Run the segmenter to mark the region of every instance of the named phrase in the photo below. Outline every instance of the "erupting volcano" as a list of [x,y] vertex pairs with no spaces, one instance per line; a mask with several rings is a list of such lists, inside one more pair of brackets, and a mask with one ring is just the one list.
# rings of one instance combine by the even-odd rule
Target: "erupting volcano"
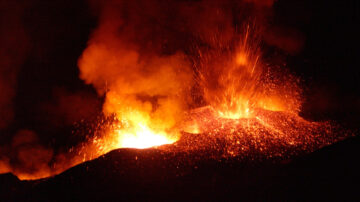
[[[259,31],[255,25],[247,24],[241,31],[225,44],[220,41],[214,43],[213,47],[197,47],[195,53],[191,59],[195,60],[192,73],[184,55],[177,54],[168,56],[147,58],[143,61],[136,51],[122,50],[108,51],[113,49],[113,44],[108,44],[109,48],[92,44],[85,51],[80,61],[80,67],[84,80],[91,78],[95,85],[100,82],[107,84],[107,90],[103,92],[103,86],[99,87],[101,93],[106,93],[106,100],[104,106],[104,112],[114,116],[113,120],[109,123],[111,127],[100,127],[94,142],[95,158],[114,149],[123,148],[145,148],[156,147],[171,152],[182,152],[192,150],[207,150],[216,152],[212,157],[217,158],[227,156],[242,158],[255,155],[253,158],[288,158],[296,154],[309,152],[330,144],[342,137],[338,134],[336,125],[329,122],[323,122],[319,123],[306,121],[298,115],[301,104],[301,92],[297,79],[288,72],[284,73],[270,65],[264,66],[259,45]],[[195,86],[202,99],[205,106],[195,107],[189,107],[186,102],[193,96],[190,91],[191,86]],[[96,73],[95,79],[89,70]],[[121,55],[121,51],[126,52],[125,56]],[[102,31],[108,35],[111,31]],[[174,144],[162,147],[157,146]]]
[[[219,186],[215,181],[220,179],[222,185],[230,181],[235,184],[247,177],[237,168],[247,165],[266,162],[269,167],[286,164],[294,159],[305,156],[341,140],[354,136],[354,130],[346,128],[337,119],[311,117],[312,113],[336,106],[335,102],[324,95],[331,94],[325,85],[311,91],[311,80],[314,75],[326,75],[325,71],[315,69],[324,64],[317,62],[301,70],[310,60],[321,61],[328,56],[310,58],[313,54],[322,52],[310,48],[321,40],[305,39],[318,24],[304,30],[311,16],[287,18],[291,14],[286,7],[293,5],[285,1],[261,0],[216,1],[184,0],[165,1],[159,0],[89,0],[81,3],[79,11],[72,11],[74,16],[87,16],[74,19],[70,16],[57,35],[58,41],[53,43],[47,23],[41,34],[37,27],[19,17],[23,11],[26,17],[38,7],[20,3],[0,3],[10,8],[19,7],[15,12],[8,12],[4,15],[14,27],[1,26],[0,39],[6,50],[0,52],[0,65],[5,67],[0,73],[0,132],[6,134],[0,140],[0,173],[11,173],[28,185],[15,190],[12,194],[17,198],[17,192],[22,192],[24,197],[34,188],[40,193],[53,183],[57,186],[58,181],[66,182],[62,186],[79,176],[87,184],[88,177],[95,180],[93,184],[97,191],[96,180],[109,178],[120,179],[121,188],[136,185],[129,193],[140,187],[145,190],[147,185],[160,184],[157,188],[160,194],[164,188],[162,180],[172,185],[175,191],[178,186],[187,187],[175,180],[180,179],[187,183],[194,176],[208,189],[213,180],[215,193]],[[56,22],[64,19],[46,10],[39,0],[37,4],[43,15],[54,15],[53,29],[58,30]],[[354,106],[358,106],[360,98],[348,96]],[[33,21],[44,23],[45,17],[34,15]],[[222,178],[228,167],[235,175]],[[220,177],[211,174],[211,168],[220,173]],[[79,23],[73,26],[67,27],[70,20]],[[227,186],[238,189],[230,184],[222,187],[227,194]],[[110,180],[108,188],[118,183]],[[223,170],[216,170],[223,165],[229,166]],[[297,21],[303,19],[303,23],[295,27]],[[46,72],[36,68],[45,66]],[[72,51],[74,41],[79,43]],[[335,94],[343,100],[342,93]],[[100,176],[96,171],[104,169]],[[324,34],[314,35],[321,39]],[[68,34],[71,40],[64,40]],[[27,65],[32,68],[19,68]],[[77,29],[86,31],[78,33]],[[303,50],[309,51],[302,55]]]

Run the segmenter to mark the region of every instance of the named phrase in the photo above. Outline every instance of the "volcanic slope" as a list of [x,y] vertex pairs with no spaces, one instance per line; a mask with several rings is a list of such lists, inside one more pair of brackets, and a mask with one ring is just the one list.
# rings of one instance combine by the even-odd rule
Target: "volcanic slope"
[[[359,165],[354,162],[354,157],[360,154],[360,139],[356,136],[306,155],[300,156],[288,161],[266,161],[258,162],[250,160],[231,158],[209,159],[195,152],[169,153],[159,149],[118,149],[96,159],[79,165],[57,176],[47,179],[32,181],[24,181],[13,183],[8,183],[7,189],[2,189],[2,194],[6,199],[13,200],[47,201],[90,200],[102,201],[107,200],[215,200],[239,199],[243,200],[294,199],[300,200],[311,199],[360,199],[356,191],[360,184]],[[1,175],[2,180],[6,178],[11,181],[9,175]]]
[[208,106],[190,112],[189,119],[184,122],[185,125],[197,123],[197,134],[184,132],[179,141],[173,144],[147,149],[118,149],[97,158],[74,167],[56,176],[50,178],[32,181],[18,181],[13,175],[1,175],[2,185],[1,195],[5,198],[11,200],[55,201],[74,200],[161,200],[240,199],[244,200],[251,199],[265,200],[270,199],[307,199],[315,197],[319,199],[352,199],[357,196],[356,189],[359,185],[359,167],[356,163],[356,158],[360,152],[360,144],[359,137],[352,137],[330,146],[326,146],[347,137],[346,132],[326,122],[318,123],[309,122],[296,115],[282,112],[275,112],[264,110],[258,110],[254,117],[245,119],[227,119],[219,118]]

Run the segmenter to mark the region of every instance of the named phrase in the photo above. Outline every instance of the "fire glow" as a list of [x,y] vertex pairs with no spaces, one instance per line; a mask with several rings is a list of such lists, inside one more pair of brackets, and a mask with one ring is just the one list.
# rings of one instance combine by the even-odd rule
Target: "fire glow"
[[[259,108],[274,111],[285,111],[295,113],[299,112],[300,102],[300,90],[296,83],[292,80],[290,75],[285,79],[280,79],[279,75],[275,75],[270,72],[265,72],[264,65],[261,60],[261,54],[259,48],[259,40],[256,32],[256,28],[248,25],[245,32],[240,37],[234,46],[232,44],[216,50],[206,51],[201,54],[201,60],[198,68],[199,74],[199,83],[204,90],[204,98],[218,113],[220,117],[233,119],[246,118],[251,118],[255,109]],[[218,47],[223,47],[221,43]],[[271,81],[270,78],[276,78]],[[270,67],[267,71],[271,71]]]
[[148,128],[146,125],[138,124],[137,126],[132,128],[130,132],[124,132],[121,130],[114,131],[118,137],[118,143],[116,147],[117,148],[137,148],[142,149],[167,144],[171,144],[178,140],[170,137],[166,134],[161,132],[157,133]]
[[[183,60],[184,56],[179,54],[160,58],[156,56],[148,59],[147,63],[139,62],[139,55],[135,52],[126,54],[115,61],[111,61],[123,50],[116,50],[119,46],[104,49],[104,45],[92,44],[86,49],[79,61],[81,76],[87,82],[97,86],[98,93],[106,96],[103,111],[105,115],[114,116],[113,120],[109,122],[108,126],[100,125],[99,130],[85,143],[74,149],[77,154],[71,161],[57,167],[54,171],[50,171],[34,174],[18,174],[19,179],[37,179],[57,174],[68,168],[83,162],[94,159],[115,149],[124,148],[131,148],[142,149],[154,147],[170,152],[181,152],[189,150],[194,152],[206,150],[212,151],[213,155],[205,158],[212,158],[258,156],[250,158],[272,158],[276,157],[285,158],[292,153],[310,152],[316,148],[332,143],[334,132],[328,129],[332,127],[330,123],[310,123],[297,115],[300,105],[299,88],[290,75],[281,80],[281,76],[264,71],[257,42],[250,40],[250,29],[248,25],[246,31],[235,44],[235,48],[227,47],[223,50],[219,49],[207,51],[199,50],[201,56],[196,70],[198,74],[193,83],[188,63]],[[189,95],[188,86],[199,85],[203,91],[207,106],[187,110],[185,99]],[[103,83],[107,83],[107,90],[103,89]],[[148,69],[157,69],[154,71],[146,72]]]
[[[255,118],[254,113],[257,108],[273,111],[286,111],[290,113],[296,113],[299,107],[300,102],[296,96],[299,90],[296,84],[288,80],[281,81],[281,83],[288,87],[287,93],[281,92],[283,89],[275,84],[264,81],[263,72],[263,68],[260,59],[260,53],[256,40],[250,40],[249,32],[253,32],[248,24],[245,32],[240,38],[235,47],[235,52],[229,49],[204,52],[200,61],[198,86],[199,85],[204,89],[204,98],[213,110],[215,112],[213,116],[228,119],[244,119]],[[157,111],[158,99],[154,99],[153,95],[147,94],[139,99],[137,95],[128,102],[122,103],[124,98],[127,99],[128,95],[124,96],[120,94],[123,89],[116,89],[107,93],[107,98],[111,103],[109,111],[115,114],[120,121],[111,133],[112,139],[115,142],[108,151],[119,148],[147,148],[176,142],[179,138],[179,131],[187,130],[176,125],[176,121],[168,124],[167,120],[159,117],[154,117],[153,112],[158,112],[175,121],[175,116],[179,116],[182,113],[172,114],[166,113],[172,111],[174,106],[178,106],[179,101],[164,99],[169,101],[168,105],[162,105],[164,111]],[[143,78],[153,85],[159,87],[156,79]],[[192,133],[199,133],[197,125],[193,126],[186,125],[185,128],[193,128]],[[285,100],[284,95],[290,95]],[[180,101],[184,99],[182,97],[178,97]],[[106,102],[104,107],[108,107]]]
[[[261,44],[261,30],[250,20],[236,25],[240,28],[234,29],[233,20],[227,5],[222,4],[210,6],[205,2],[194,1],[193,7],[180,3],[174,7],[180,17],[175,28],[168,31],[169,24],[158,23],[158,19],[168,19],[162,10],[148,10],[144,0],[144,8],[129,0],[126,5],[121,1],[104,1],[98,26],[91,36],[87,46],[78,61],[80,77],[86,84],[93,86],[99,97],[105,98],[101,111],[108,121],[100,120],[96,127],[91,128],[85,141],[71,148],[67,154],[57,156],[51,168],[26,174],[20,170],[11,171],[21,179],[36,179],[54,175],[80,163],[93,159],[119,148],[131,148],[142,149],[154,147],[169,152],[182,152],[190,150],[200,155],[204,154],[204,158],[227,158],[231,157],[242,158],[249,157],[255,160],[259,158],[287,158],[302,152],[310,152],[341,139],[332,123],[326,122],[316,123],[305,120],[299,115],[301,104],[301,91],[296,77],[281,67],[272,66],[271,62],[262,57]],[[185,28],[190,30],[188,35],[195,38],[191,48],[178,47],[177,38],[165,38],[175,32],[174,36],[183,34]],[[124,16],[119,14],[123,5],[134,9],[126,9]],[[188,20],[187,24],[181,26],[184,19]],[[146,26],[151,20],[147,19],[153,19],[151,26]],[[163,10],[167,10],[165,4]]]

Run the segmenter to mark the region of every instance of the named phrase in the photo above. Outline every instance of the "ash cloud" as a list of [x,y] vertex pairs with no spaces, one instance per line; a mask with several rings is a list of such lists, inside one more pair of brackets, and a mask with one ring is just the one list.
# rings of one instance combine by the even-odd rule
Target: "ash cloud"
[[6,1],[0,0],[0,42],[1,46],[0,53],[0,90],[1,94],[0,99],[0,129],[3,129],[13,122],[14,114],[14,109],[13,100],[16,93],[17,76],[20,66],[22,65],[29,50],[29,41],[22,22],[22,12],[26,5],[24,3],[20,3],[16,1]]
[[287,53],[294,55],[299,53],[303,48],[305,41],[305,37],[302,33],[295,29],[283,26],[275,26],[268,28],[268,31],[263,34],[263,40],[269,45],[274,46],[286,52]]
[[49,164],[53,157],[53,150],[42,145],[37,135],[34,131],[24,129],[18,131],[13,137],[10,145],[3,146],[0,150],[0,172],[11,172],[21,178],[38,178],[45,177],[49,175],[51,169]]
[[[99,101],[95,94],[88,90],[73,89],[75,81],[70,81],[72,88],[71,92],[62,89],[54,90],[53,94],[46,91],[55,87],[55,82],[48,82],[48,80],[54,80],[64,77],[76,78],[76,60],[68,67],[59,68],[58,61],[51,63],[56,53],[61,60],[66,55],[59,50],[59,36],[64,40],[64,36],[59,30],[58,25],[64,26],[67,22],[56,21],[56,14],[51,15],[47,9],[53,7],[59,10],[68,8],[62,8],[63,1],[55,1],[47,2],[35,0],[27,1],[16,0],[12,1],[0,0],[0,132],[0,173],[12,172],[22,179],[31,179],[45,177],[53,174],[59,170],[61,171],[73,165],[74,154],[66,150],[75,143],[67,142],[71,133],[71,128],[73,124],[98,113]],[[66,75],[66,71],[73,67],[74,70],[67,72],[74,72],[73,76]],[[55,78],[51,75],[55,73],[61,73]],[[66,83],[62,83],[57,85],[65,87]],[[75,35],[69,32],[68,35]],[[59,33],[56,35],[50,33]]]
[[39,107],[43,114],[49,118],[44,122],[54,127],[59,127],[70,126],[77,122],[79,122],[82,120],[91,120],[96,117],[100,107],[100,103],[98,99],[94,95],[90,93],[85,91],[81,91],[71,92],[63,88],[55,88],[53,91],[53,98],[50,102],[42,103]]

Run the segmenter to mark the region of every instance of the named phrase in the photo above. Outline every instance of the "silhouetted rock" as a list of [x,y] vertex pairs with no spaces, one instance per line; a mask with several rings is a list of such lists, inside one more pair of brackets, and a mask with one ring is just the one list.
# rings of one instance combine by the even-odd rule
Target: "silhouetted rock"
[[359,166],[357,162],[360,149],[360,137],[354,137],[324,148],[307,155],[283,161],[256,161],[249,159],[228,158],[212,159],[195,152],[173,153],[167,152],[157,149],[147,149],[143,150],[131,149],[118,149],[96,159],[76,166],[61,174],[51,178],[34,181],[20,181],[11,174],[1,175],[2,189],[3,199],[16,200],[45,201],[85,201],[132,200],[269,200],[296,200],[323,199],[341,200],[350,199],[354,200],[360,199],[357,190],[359,186]]

